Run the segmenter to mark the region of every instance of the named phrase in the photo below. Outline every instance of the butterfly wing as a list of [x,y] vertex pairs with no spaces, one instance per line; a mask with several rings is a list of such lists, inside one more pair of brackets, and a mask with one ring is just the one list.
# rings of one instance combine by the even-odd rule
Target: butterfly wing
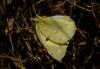
[[59,61],[65,56],[67,47],[69,46],[66,45],[62,45],[56,44],[50,41],[51,40],[46,41],[47,38],[43,35],[42,35],[37,26],[36,24],[36,30],[38,37],[40,41],[46,49],[50,56],[51,54],[52,58],[53,58],[58,61]]

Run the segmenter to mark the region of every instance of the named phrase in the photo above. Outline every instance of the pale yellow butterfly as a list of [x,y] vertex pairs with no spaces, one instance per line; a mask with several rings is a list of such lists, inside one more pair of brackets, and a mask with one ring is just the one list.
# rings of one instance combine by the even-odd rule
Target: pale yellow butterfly
[[51,57],[57,60],[58,61],[63,60],[61,59],[65,56],[67,47],[69,47],[66,45],[70,43],[68,41],[74,36],[76,29],[75,23],[73,19],[72,20],[69,16],[55,15],[57,16],[46,17],[42,17],[38,16],[35,18],[33,19],[37,22],[39,23],[36,23],[36,32],[38,37],[40,41],[46,49],[48,51],[49,55],[53,56]]

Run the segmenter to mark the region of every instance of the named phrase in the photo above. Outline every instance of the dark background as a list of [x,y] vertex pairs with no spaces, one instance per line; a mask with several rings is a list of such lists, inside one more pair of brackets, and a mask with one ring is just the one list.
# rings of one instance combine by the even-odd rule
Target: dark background
[[[12,68],[21,69],[25,69],[23,68],[30,69],[73,69],[100,69],[100,1],[98,0],[0,0],[0,69],[14,69]],[[62,61],[63,62],[59,62],[55,60],[49,55],[45,49],[38,40],[36,35],[34,26],[35,22],[30,20],[30,18],[33,18],[37,16],[35,15],[44,16],[63,15],[67,15],[74,19],[75,20],[75,24],[77,28],[77,30],[72,40],[71,40],[69,45],[65,56]],[[13,22],[9,22],[10,19]],[[14,18],[14,22],[13,20]]]

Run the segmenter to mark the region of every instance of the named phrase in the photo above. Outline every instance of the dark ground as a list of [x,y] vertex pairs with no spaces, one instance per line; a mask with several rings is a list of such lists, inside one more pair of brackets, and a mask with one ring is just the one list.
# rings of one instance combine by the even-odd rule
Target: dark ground
[[[0,0],[0,69],[34,69],[32,68],[37,69],[100,69],[100,19],[100,0],[6,0]],[[76,27],[77,25],[77,30],[72,40],[71,40],[68,48],[66,54],[61,63],[55,60],[50,56],[49,55],[45,49],[38,40],[36,35],[34,26],[35,22],[31,21],[30,22],[30,18],[34,18],[37,15],[44,16],[63,15],[68,15],[72,17],[75,21]]]

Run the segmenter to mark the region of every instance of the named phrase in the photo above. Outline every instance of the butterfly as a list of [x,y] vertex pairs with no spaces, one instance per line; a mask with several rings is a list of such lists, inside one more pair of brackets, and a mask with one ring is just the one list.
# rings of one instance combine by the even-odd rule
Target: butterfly
[[68,47],[69,41],[70,40],[71,40],[75,33],[76,29],[75,23],[73,19],[69,16],[59,15],[54,15],[56,16],[44,17],[38,16],[33,19],[37,22],[35,26],[36,32],[37,35],[44,48],[45,48],[50,56],[54,59],[58,61],[61,61],[65,55]]

